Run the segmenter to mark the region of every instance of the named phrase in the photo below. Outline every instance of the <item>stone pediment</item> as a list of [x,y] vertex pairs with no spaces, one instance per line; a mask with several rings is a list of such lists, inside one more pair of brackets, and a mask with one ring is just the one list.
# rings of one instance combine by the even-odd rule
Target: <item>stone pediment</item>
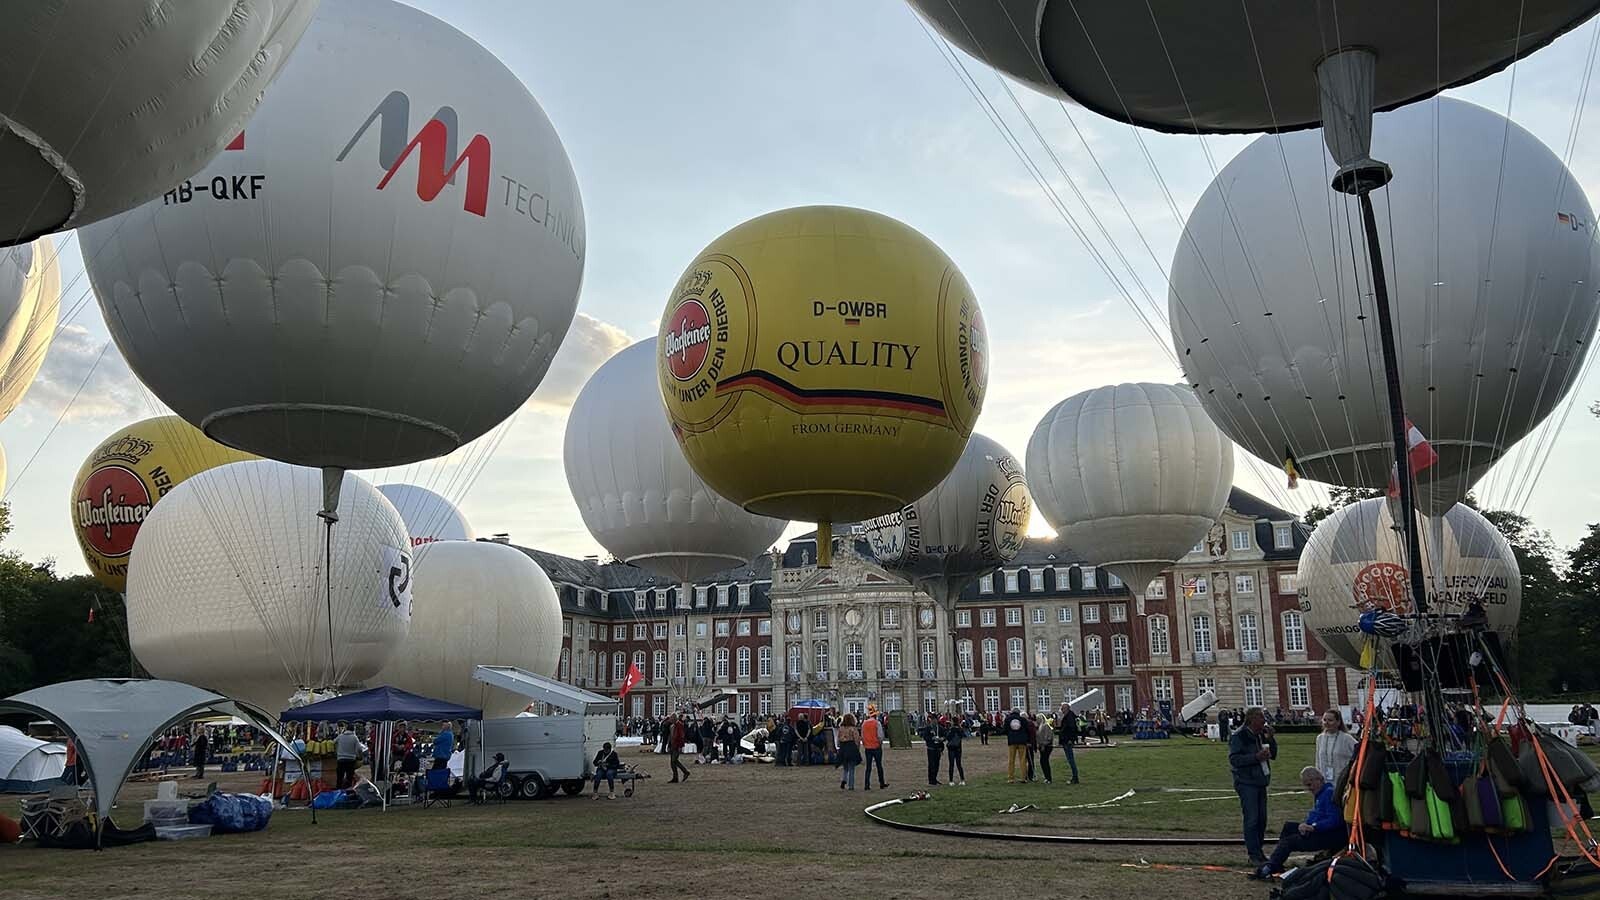
[[910,590],[908,583],[850,550],[841,548],[835,552],[832,568],[826,569],[808,567],[795,584],[787,589],[796,593],[821,593],[848,592],[863,588],[892,590],[898,588]]

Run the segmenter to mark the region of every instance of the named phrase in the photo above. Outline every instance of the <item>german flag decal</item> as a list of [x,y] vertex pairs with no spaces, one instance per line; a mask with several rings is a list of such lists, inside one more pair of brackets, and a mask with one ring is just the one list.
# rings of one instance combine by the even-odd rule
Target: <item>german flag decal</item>
[[861,414],[879,410],[887,414],[945,423],[949,419],[944,403],[937,399],[883,391],[851,389],[803,389],[767,371],[756,369],[737,374],[718,382],[715,394],[722,396],[744,391],[754,391],[797,412],[811,414],[833,411]]

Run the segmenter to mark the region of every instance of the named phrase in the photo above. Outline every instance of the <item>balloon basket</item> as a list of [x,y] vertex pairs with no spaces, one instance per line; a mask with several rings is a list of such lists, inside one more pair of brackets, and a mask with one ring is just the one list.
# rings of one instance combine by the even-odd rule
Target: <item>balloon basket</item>
[[1392,831],[1385,832],[1380,845],[1380,858],[1393,879],[1403,883],[1407,895],[1484,896],[1541,896],[1547,894],[1550,863],[1555,855],[1546,802],[1527,803],[1528,831],[1510,835],[1495,835],[1471,831],[1454,843],[1424,841]]

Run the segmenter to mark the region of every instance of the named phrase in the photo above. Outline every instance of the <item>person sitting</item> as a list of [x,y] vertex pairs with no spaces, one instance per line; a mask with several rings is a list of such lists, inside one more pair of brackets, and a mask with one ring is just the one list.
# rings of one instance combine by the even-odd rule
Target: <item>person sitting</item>
[[1346,846],[1348,842],[1348,830],[1334,796],[1334,789],[1315,766],[1308,766],[1301,771],[1301,783],[1314,798],[1313,806],[1305,821],[1285,823],[1273,853],[1265,865],[1261,866],[1251,877],[1265,879],[1281,871],[1289,855],[1296,852],[1330,850]]
[[480,802],[480,792],[493,781],[498,788],[498,782],[503,780],[504,774],[501,770],[508,766],[504,754],[497,752],[490,766],[484,770],[476,777],[469,779],[467,787],[470,802],[475,803]]
[[608,784],[608,799],[616,799],[614,784],[616,775],[620,767],[620,760],[611,743],[606,742],[597,753],[593,761],[593,798],[598,800],[600,783],[603,778]]

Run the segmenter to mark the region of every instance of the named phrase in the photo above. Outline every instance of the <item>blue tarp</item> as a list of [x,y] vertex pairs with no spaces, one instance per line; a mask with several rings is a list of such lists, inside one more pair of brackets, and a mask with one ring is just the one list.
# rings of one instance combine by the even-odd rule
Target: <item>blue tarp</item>
[[424,722],[482,718],[482,710],[424,697],[388,686],[381,686],[360,692],[337,697],[284,711],[281,716],[282,721],[417,721]]
[[816,708],[827,709],[831,705],[826,701],[818,699],[807,699],[798,701],[792,704],[790,708]]

